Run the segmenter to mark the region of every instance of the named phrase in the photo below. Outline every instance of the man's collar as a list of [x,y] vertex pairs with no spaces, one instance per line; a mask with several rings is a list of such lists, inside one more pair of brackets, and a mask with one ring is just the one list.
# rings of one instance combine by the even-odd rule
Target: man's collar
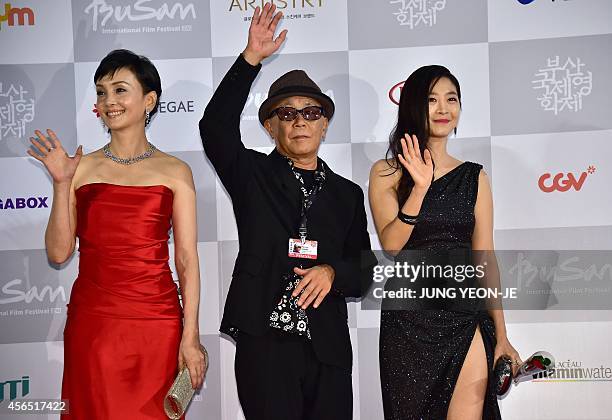
[[[270,154],[267,156],[271,159],[276,163],[277,162],[281,163],[286,166],[288,166],[287,165],[286,161],[287,157],[279,152],[277,148],[274,148]],[[323,162],[326,166],[326,170],[329,174],[333,173],[325,161],[324,161],[318,156],[317,155],[318,165],[316,166],[320,166]]]

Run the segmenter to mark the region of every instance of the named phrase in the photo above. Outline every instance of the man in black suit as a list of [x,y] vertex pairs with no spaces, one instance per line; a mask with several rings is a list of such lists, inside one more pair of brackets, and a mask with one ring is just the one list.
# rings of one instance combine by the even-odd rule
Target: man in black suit
[[352,419],[352,353],[347,320],[346,297],[362,296],[372,279],[373,257],[371,253],[362,191],[359,186],[332,172],[316,154],[334,111],[334,103],[302,70],[295,70],[282,76],[271,85],[268,99],[260,106],[259,119],[276,144],[275,150],[267,156],[244,147],[239,130],[240,118],[252,84],[261,68],[261,61],[275,52],[285,40],[286,29],[274,40],[274,33],[281,16],[268,2],[262,10],[256,9],[250,26],[248,44],[219,85],[205,111],[199,126],[205,152],[232,200],[239,234],[239,251],[220,329],[236,339],[235,371],[240,402],[247,419],[284,420],[301,419]]

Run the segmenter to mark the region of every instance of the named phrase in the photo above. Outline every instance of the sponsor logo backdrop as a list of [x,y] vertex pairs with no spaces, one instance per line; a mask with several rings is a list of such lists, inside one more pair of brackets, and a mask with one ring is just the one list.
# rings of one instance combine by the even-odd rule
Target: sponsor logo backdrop
[[[305,69],[335,101],[338,109],[320,152],[335,171],[357,182],[367,194],[370,166],[386,153],[388,135],[394,124],[402,82],[418,66],[437,63],[449,67],[462,82],[463,112],[457,135],[449,140],[449,149],[457,158],[483,163],[494,191],[496,246],[501,249],[612,249],[611,151],[612,65],[608,48],[612,41],[612,6],[608,0],[461,0],[274,0],[285,15],[280,27],[290,32],[281,53],[268,61],[255,83],[243,112],[241,128],[246,145],[268,153],[273,145],[255,118],[272,80],[292,68]],[[5,398],[58,398],[63,360],[62,337],[67,302],[78,268],[78,253],[60,268],[49,265],[44,252],[44,230],[53,199],[49,176],[24,153],[34,129],[54,128],[71,154],[80,143],[88,153],[109,141],[92,110],[95,99],[92,77],[98,61],[113,48],[127,48],[150,57],[159,68],[163,85],[162,105],[148,132],[156,146],[191,164],[198,194],[198,242],[202,272],[201,335],[213,361],[203,390],[197,394],[186,418],[243,419],[235,388],[233,368],[234,344],[217,332],[238,246],[231,204],[202,151],[197,125],[212,92],[245,44],[250,15],[261,0],[16,0],[0,2],[0,181],[0,355],[0,378]],[[565,312],[516,311],[507,314],[509,335],[524,357],[544,348],[557,355],[559,376],[521,385],[500,402],[505,419],[608,418],[612,409],[610,371],[612,364],[612,311]],[[378,367],[378,312],[362,310],[359,302],[350,302],[348,319],[354,351],[354,419],[382,419]],[[374,247],[379,246],[370,216],[369,229]]]

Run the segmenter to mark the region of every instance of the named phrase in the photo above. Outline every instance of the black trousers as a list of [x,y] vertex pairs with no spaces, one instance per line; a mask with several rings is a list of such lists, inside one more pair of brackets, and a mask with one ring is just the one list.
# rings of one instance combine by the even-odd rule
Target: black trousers
[[235,372],[239,398],[246,420],[350,420],[352,416],[352,383],[350,371],[334,366],[323,364],[317,360],[309,340],[301,337],[271,330],[264,336],[252,336],[240,332],[236,343]]

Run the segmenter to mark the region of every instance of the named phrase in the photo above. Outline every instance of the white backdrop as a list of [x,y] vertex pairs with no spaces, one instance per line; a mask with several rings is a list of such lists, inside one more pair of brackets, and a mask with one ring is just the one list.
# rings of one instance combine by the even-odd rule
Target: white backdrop
[[[369,166],[385,154],[387,138],[396,118],[400,84],[418,66],[437,63],[449,67],[462,84],[463,111],[457,137],[449,140],[449,149],[458,158],[482,163],[490,177],[494,194],[496,247],[502,249],[567,250],[612,249],[612,201],[610,196],[612,137],[612,54],[612,2],[603,0],[275,0],[285,16],[280,28],[290,30],[280,54],[268,60],[254,85],[243,115],[242,131],[246,145],[268,152],[273,145],[256,120],[258,106],[265,99],[270,82],[289,69],[304,68],[335,101],[337,111],[320,154],[335,171],[359,183],[367,194]],[[78,254],[62,267],[51,267],[46,260],[43,235],[52,201],[52,185],[44,170],[24,153],[34,129],[54,128],[70,152],[80,143],[88,153],[109,141],[92,111],[95,97],[92,75],[99,61],[110,49],[127,48],[151,57],[162,75],[164,105],[149,129],[150,140],[158,147],[186,161],[192,168],[198,193],[198,245],[202,275],[201,337],[210,352],[212,364],[205,385],[190,407],[188,419],[243,420],[235,389],[233,370],[234,345],[217,332],[238,245],[231,205],[202,151],[197,125],[212,92],[245,44],[250,15],[261,0],[13,0],[0,5],[0,149],[0,389],[2,398],[59,398],[63,358],[62,337],[66,305],[78,265]],[[524,357],[543,348],[555,354],[563,376],[518,385],[500,404],[505,419],[612,419],[612,313],[608,311],[548,311],[514,311],[507,313],[509,338]],[[383,418],[378,377],[378,314],[350,303],[349,323],[354,352],[354,418],[364,420]],[[557,173],[584,181],[564,191],[550,182]],[[551,177],[542,184],[537,181],[547,172]],[[370,218],[373,245],[378,244]]]

